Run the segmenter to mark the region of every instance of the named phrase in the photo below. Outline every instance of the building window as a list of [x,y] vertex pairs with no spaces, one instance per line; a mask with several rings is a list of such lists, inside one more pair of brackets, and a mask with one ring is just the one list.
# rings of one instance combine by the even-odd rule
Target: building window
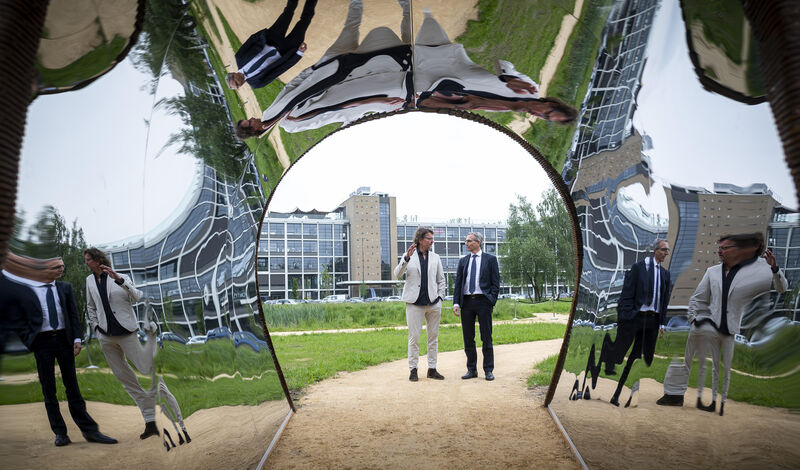
[[317,225],[315,224],[303,224],[303,237],[306,238],[316,238],[317,236]]

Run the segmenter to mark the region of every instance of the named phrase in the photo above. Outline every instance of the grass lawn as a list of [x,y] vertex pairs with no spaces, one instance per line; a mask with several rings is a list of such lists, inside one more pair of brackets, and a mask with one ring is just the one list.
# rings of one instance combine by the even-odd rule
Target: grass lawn
[[[759,348],[736,344],[733,360],[732,369],[755,375],[779,375],[793,370],[800,361],[800,335],[788,329],[769,344]],[[731,399],[761,406],[792,408],[800,408],[800,396],[785,391],[800,389],[800,373],[796,372],[788,376],[768,379],[760,379],[734,372],[731,376],[729,395]],[[671,357],[683,357],[687,334],[675,332],[667,334],[663,340],[659,340],[656,347],[656,357],[650,367],[643,367],[639,369],[643,378],[651,378],[662,384]],[[579,376],[585,371],[589,350],[592,344],[596,345],[596,357],[599,357],[599,348],[602,341],[602,334],[594,335],[577,327],[573,332],[564,369]],[[528,382],[529,386],[549,384],[555,365],[556,356],[553,356],[536,365],[538,372],[529,377]],[[697,387],[697,359],[693,364],[689,387]],[[705,386],[711,387],[711,364],[707,363]],[[607,376],[601,371],[600,376],[618,381],[618,375]],[[617,374],[621,372],[623,365],[617,365]]]
[[[611,0],[585,0],[580,22],[576,25],[568,42],[562,59],[548,89],[548,94],[576,107],[580,106],[587,91],[601,42],[602,33],[610,10]],[[561,171],[577,125],[563,126],[538,119],[524,137],[541,151],[551,162],[556,170]]]
[[[295,331],[381,327],[405,325],[405,304],[401,302],[378,302],[374,303],[358,303],[277,305],[267,304],[263,305],[267,325],[270,331]],[[549,301],[536,304],[519,302],[509,299],[502,299],[496,304],[493,314],[493,320],[512,320],[515,316],[520,319],[531,318],[536,314],[552,314],[554,306],[557,314],[569,314],[572,299],[557,300],[554,305]],[[460,324],[460,319],[452,314],[452,301],[444,301],[442,311],[441,324]]]

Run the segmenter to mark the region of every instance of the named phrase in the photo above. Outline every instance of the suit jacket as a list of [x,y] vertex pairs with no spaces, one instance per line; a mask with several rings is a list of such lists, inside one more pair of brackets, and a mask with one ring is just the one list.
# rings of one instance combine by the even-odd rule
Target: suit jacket
[[[754,262],[741,268],[733,279],[729,288],[727,303],[727,320],[729,332],[733,335],[740,333],[740,327],[743,313],[756,297],[769,291],[773,282],[778,293],[787,291],[788,283],[781,270],[773,274],[770,266],[762,257]],[[696,290],[689,302],[688,315],[690,323],[702,318],[709,318],[719,327],[721,320],[722,271],[724,265],[720,264],[708,268]]]
[[[418,254],[416,250],[407,263],[404,254],[400,262],[395,268],[393,273],[397,279],[404,273],[406,274],[406,281],[402,296],[402,300],[407,303],[412,303],[416,302],[420,294],[421,282],[421,267]],[[439,255],[429,250],[428,255],[428,270],[427,277],[428,297],[434,304],[439,297],[443,298],[446,293],[446,283],[442,264]]]
[[[642,307],[651,304],[653,300],[653,279],[648,268],[652,268],[653,260],[652,256],[646,259],[652,264],[646,267],[644,259],[636,263],[625,273],[624,282],[618,305],[618,321],[631,320],[635,318]],[[663,267],[659,265],[660,279],[660,305],[656,306],[657,310],[660,315],[660,325],[666,325],[666,315],[671,289],[670,272]]]
[[[142,298],[142,292],[135,287],[128,276],[120,274],[124,282],[121,286],[115,283],[111,277],[107,277],[106,287],[109,304],[113,314],[122,327],[130,331],[136,330],[138,326],[136,314],[131,303],[138,301]],[[93,273],[86,277],[86,292],[88,320],[93,330],[98,326],[104,331],[108,331],[107,317]]]
[[[38,297],[31,287],[10,280],[0,272],[0,323],[4,330],[16,333],[26,347],[30,350],[37,334],[41,331],[43,320],[43,310]],[[68,337],[72,340],[81,338],[81,330],[76,303],[72,287],[68,282],[56,281],[56,288],[65,323],[65,327]]]
[[[252,76],[246,79],[247,83],[253,88],[259,88],[267,85],[288,70],[300,60],[301,56],[297,54],[298,48],[293,48],[282,53],[280,58],[274,63],[260,72],[258,75]],[[273,46],[277,51],[281,49],[278,44],[274,44],[268,38],[269,34],[268,27],[251,35],[235,54],[238,69],[240,69],[262,51],[265,45]]]
[[[484,251],[481,256],[480,274],[477,280],[481,290],[485,296],[489,299],[492,305],[496,303],[500,288],[500,284],[499,265],[496,257]],[[466,280],[468,265],[471,259],[471,253],[459,259],[454,289],[454,303],[463,307],[463,286]]]

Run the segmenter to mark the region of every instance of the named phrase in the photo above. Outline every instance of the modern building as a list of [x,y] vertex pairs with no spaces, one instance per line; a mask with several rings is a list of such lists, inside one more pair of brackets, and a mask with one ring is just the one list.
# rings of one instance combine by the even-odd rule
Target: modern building
[[499,246],[505,241],[506,225],[477,223],[461,221],[422,223],[398,221],[396,214],[396,198],[385,193],[371,192],[369,187],[361,187],[355,191],[332,212],[298,210],[288,213],[268,212],[262,225],[257,265],[260,295],[264,299],[298,298],[319,299],[332,294],[369,297],[395,295],[402,291],[402,280],[398,281],[392,271],[413,241],[414,233],[420,225],[430,226],[434,231],[435,240],[433,251],[440,254],[451,293],[459,258],[467,253],[463,241],[470,231],[480,232],[485,236],[484,251],[497,255]]

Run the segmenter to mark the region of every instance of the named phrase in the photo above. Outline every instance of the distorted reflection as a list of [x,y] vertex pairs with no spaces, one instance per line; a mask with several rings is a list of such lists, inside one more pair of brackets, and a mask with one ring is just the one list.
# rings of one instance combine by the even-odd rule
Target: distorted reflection
[[[632,445],[613,447],[614,456],[630,462],[649,462],[651,457],[632,443],[648,440],[625,430],[652,426],[656,421],[663,436],[683,435],[657,450],[671,462],[686,464],[712,463],[711,456],[674,450],[689,448],[701,434],[720,449],[775,441],[776,433],[745,434],[726,441],[709,431],[731,422],[711,423],[709,413],[686,413],[657,405],[683,405],[686,392],[693,398],[687,406],[728,416],[732,413],[758,418],[772,429],[797,429],[798,421],[786,417],[784,409],[797,407],[797,400],[777,391],[785,388],[795,395],[800,355],[785,353],[798,339],[797,298],[800,246],[794,188],[785,180],[785,166],[771,119],[763,106],[751,107],[729,101],[757,104],[759,71],[753,60],[755,46],[740,7],[724,14],[713,14],[698,2],[665,3],[654,1],[615,1],[602,34],[602,42],[563,176],[570,189],[580,219],[584,246],[584,263],[565,365],[552,405],[589,465],[608,462],[611,447],[598,444],[597,436]],[[753,462],[776,463],[792,454],[783,447],[769,456],[756,449],[746,454]],[[681,36],[688,38],[678,55],[662,43]],[[680,114],[688,102],[708,116]],[[762,162],[755,166],[747,142],[753,142]],[[713,368],[710,381],[705,372],[709,354]],[[703,399],[703,388],[711,385],[711,400]],[[726,457],[713,464],[736,463]],[[648,410],[648,422],[636,409]],[[610,403],[625,409],[620,415]],[[605,425],[592,430],[601,418]]]
[[314,9],[318,0],[306,0],[300,17],[291,32],[287,32],[296,8],[298,4],[298,0],[287,0],[287,5],[281,14],[271,26],[251,35],[237,51],[235,55],[238,71],[226,75],[226,82],[230,88],[237,89],[243,85],[245,81],[253,88],[260,88],[267,85],[289,69],[299,61],[307,47],[304,41],[306,32],[314,15]]

